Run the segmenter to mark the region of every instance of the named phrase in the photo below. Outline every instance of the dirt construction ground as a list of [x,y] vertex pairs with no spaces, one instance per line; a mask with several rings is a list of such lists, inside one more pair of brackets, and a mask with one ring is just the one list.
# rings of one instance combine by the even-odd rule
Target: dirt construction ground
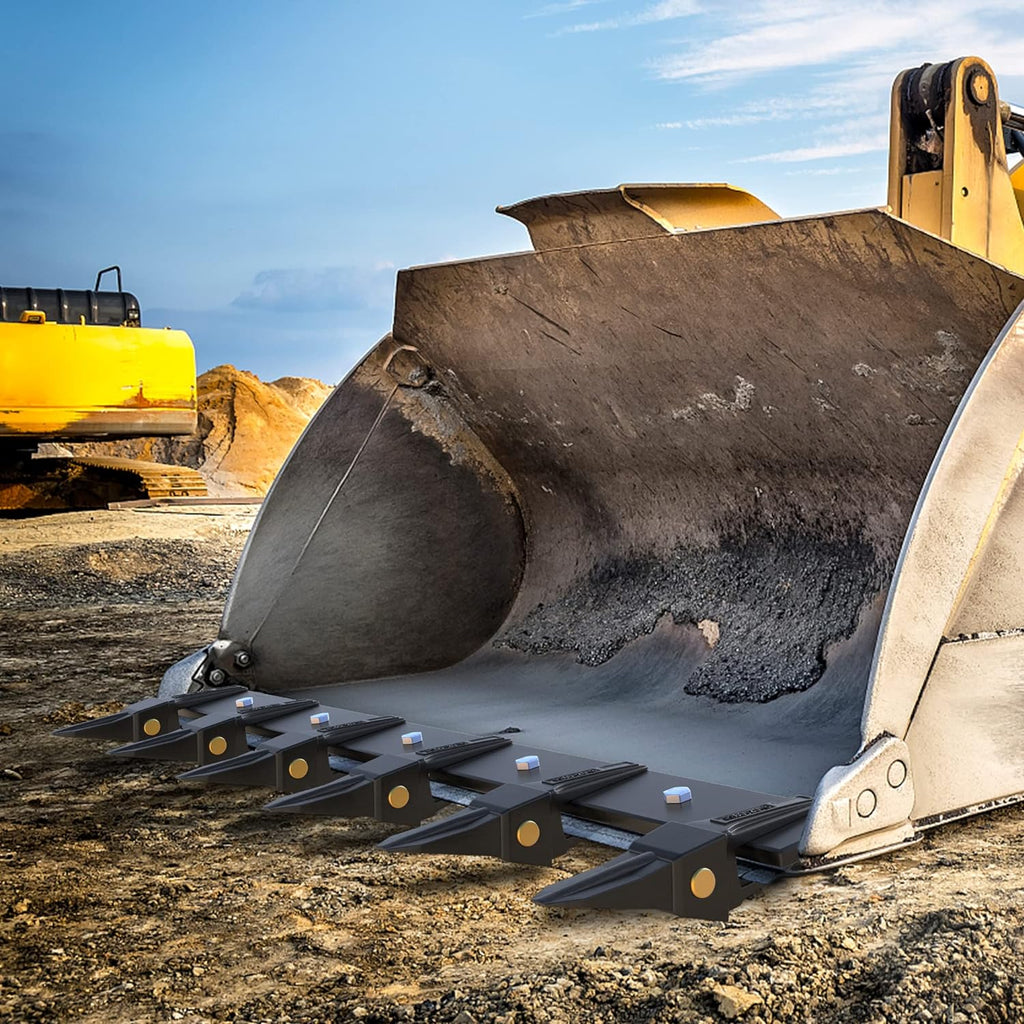
[[387,855],[375,847],[393,828],[373,821],[278,819],[259,812],[269,794],[177,782],[178,766],[108,759],[100,745],[51,737],[51,729],[153,693],[164,667],[213,637],[230,574],[252,518],[251,509],[237,508],[76,513],[0,521],[0,1020],[24,1021],[518,1021],[930,1021],[1024,1021],[1024,811],[1013,808],[931,833],[913,849],[833,873],[784,882],[742,905],[727,925],[680,920],[658,913],[564,912],[536,907],[529,897],[544,885],[608,858],[609,850],[580,843],[550,869],[516,867],[485,859]]

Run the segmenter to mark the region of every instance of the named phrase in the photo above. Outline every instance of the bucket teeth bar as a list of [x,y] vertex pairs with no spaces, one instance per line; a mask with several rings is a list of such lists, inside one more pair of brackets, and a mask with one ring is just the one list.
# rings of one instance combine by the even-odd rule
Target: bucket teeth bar
[[306,736],[288,733],[271,737],[259,743],[255,748],[228,760],[218,760],[180,774],[179,779],[239,786],[269,787],[285,793],[292,793],[323,786],[329,782],[334,774],[329,761],[330,748],[345,749],[346,742],[404,724],[404,719],[393,716],[384,716],[321,727],[314,736]]
[[383,755],[350,768],[347,776],[318,787],[272,801],[264,809],[274,812],[320,814],[349,817],[367,816],[398,824],[417,824],[437,811],[438,805],[430,793],[430,774],[511,745],[512,740],[501,736],[489,736],[451,743],[418,751],[415,755]]
[[[408,827],[417,826],[442,806],[435,796],[472,801],[468,807],[442,821],[412,828],[383,842],[384,849],[492,856],[522,864],[548,864],[568,847],[565,830],[619,846],[636,836],[626,853],[601,867],[547,888],[536,897],[544,904],[620,908],[656,908],[690,916],[720,919],[745,896],[792,866],[809,802],[654,772],[635,762],[608,763],[528,746],[506,735],[472,736],[391,716],[364,716],[308,698],[294,699],[233,687],[135,704],[115,716],[59,730],[61,735],[134,740],[112,751],[119,756],[199,762],[183,779],[274,788],[284,794],[265,806],[275,812],[374,818]],[[145,726],[155,718],[161,727],[148,736]]]
[[546,781],[540,785],[505,784],[475,799],[465,810],[439,822],[427,824],[389,838],[380,844],[382,848],[391,851],[486,855],[517,863],[547,865],[570,846],[562,830],[561,809],[576,799],[607,789],[647,771],[646,766],[630,762],[620,762],[575,773],[571,776]]
[[56,736],[108,740],[124,743],[138,741],[176,730],[180,727],[179,711],[193,709],[247,692],[243,686],[230,686],[219,689],[179,695],[168,699],[148,698],[133,704],[114,714],[73,724],[54,730]]
[[135,757],[154,760],[197,762],[202,765],[225,761],[246,753],[249,748],[247,729],[265,725],[285,717],[297,714],[320,705],[316,700],[293,701],[283,698],[260,707],[216,715],[207,715],[188,721],[180,728],[166,734],[159,734],[115,748],[110,754],[120,757]]
[[749,843],[806,817],[812,801],[803,798],[780,805],[762,805],[746,811],[698,823],[668,822],[633,842],[628,851],[605,864],[549,886],[538,893],[534,900],[542,905],[616,909],[656,909],[687,917],[723,921],[742,900],[761,887],[758,883],[742,879],[736,853]]

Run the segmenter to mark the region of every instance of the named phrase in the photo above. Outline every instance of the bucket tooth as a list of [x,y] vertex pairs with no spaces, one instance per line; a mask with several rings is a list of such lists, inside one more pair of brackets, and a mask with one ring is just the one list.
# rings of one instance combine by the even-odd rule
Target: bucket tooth
[[53,731],[55,736],[117,741],[122,743],[138,741],[166,734],[179,728],[178,710],[194,708],[244,692],[245,687],[234,686],[179,695],[168,699],[150,698],[134,703],[114,714],[69,725]]
[[631,845],[629,851],[600,866],[547,887],[537,894],[535,901],[543,905],[637,910],[646,909],[662,910],[681,916],[724,921],[730,911],[748,895],[753,885],[740,883],[735,858],[730,854],[727,837],[698,827],[672,822],[660,826]]
[[[201,760],[199,749],[200,739],[199,730],[188,728],[179,728],[170,732],[119,746],[109,752],[114,757],[138,758],[150,760],[195,762]],[[235,755],[244,751],[236,750]]]
[[465,809],[443,820],[426,824],[388,838],[379,844],[380,848],[393,852],[449,853],[463,855],[494,856],[501,847],[501,815],[481,807],[473,806]]
[[286,733],[263,740],[255,748],[227,761],[222,760],[196,768],[182,774],[178,778],[237,786],[263,786],[287,793],[310,789],[327,783],[334,774],[329,763],[328,745],[323,735],[302,735]]
[[764,804],[720,818],[693,824],[669,821],[634,841],[627,852],[602,865],[547,887],[535,896],[536,903],[548,905],[618,909],[656,909],[687,917],[725,921],[730,911],[760,887],[759,883],[742,880],[735,852],[755,840],[771,834],[805,817],[811,801],[802,798],[781,804]]
[[442,821],[427,824],[384,840],[379,846],[390,851],[442,853],[490,856],[513,862],[529,864],[548,864],[567,849],[569,844],[563,833],[560,812],[548,793],[514,783],[500,786],[483,796],[475,798],[469,807]]
[[349,817],[373,817],[374,805],[372,782],[360,776],[344,775],[325,784],[275,799],[264,805],[264,810],[276,813],[290,813]]
[[[68,725],[53,731],[56,736],[118,741],[122,743],[139,739],[137,721],[137,717],[149,713],[147,718],[152,718],[155,724],[149,727],[162,731],[167,730],[163,720],[165,716],[159,713],[164,710],[166,702],[156,699],[151,699],[109,715]],[[177,714],[174,710],[174,727],[177,728]]]
[[384,850],[408,852],[429,852],[493,856],[510,862],[547,865],[568,848],[569,843],[563,832],[560,808],[573,800],[610,787],[646,771],[644,766],[629,761],[589,769],[546,781],[546,788],[511,783],[499,786],[474,800],[465,810],[443,821],[422,826],[389,838],[380,844]]
[[178,775],[179,780],[198,781],[238,786],[274,787],[276,780],[275,753],[261,748],[251,750],[229,759],[202,765]]
[[380,820],[401,824],[417,824],[437,811],[437,804],[430,792],[429,777],[418,761],[397,755],[383,755],[351,769],[351,774],[317,787],[271,801],[264,809],[275,812],[321,814],[348,817],[375,817]]

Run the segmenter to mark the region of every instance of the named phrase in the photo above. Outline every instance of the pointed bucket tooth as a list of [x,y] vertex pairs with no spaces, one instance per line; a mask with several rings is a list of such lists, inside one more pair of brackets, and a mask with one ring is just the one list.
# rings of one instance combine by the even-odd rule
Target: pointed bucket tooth
[[194,730],[181,728],[169,733],[122,745],[110,751],[111,756],[124,757],[132,757],[164,761],[187,761],[195,762],[200,760],[198,753],[197,734]]
[[178,775],[179,780],[195,780],[204,782],[240,786],[274,787],[276,783],[276,758],[274,750],[255,749],[226,760],[200,766]]
[[501,857],[502,849],[500,815],[483,808],[468,808],[445,819],[417,827],[390,837],[379,844],[380,848],[390,851],[440,853]]
[[548,886],[535,895],[534,901],[545,906],[562,906],[613,909],[652,909],[673,911],[673,884],[671,864],[649,853],[632,854],[627,852],[604,864]]
[[132,739],[133,729],[134,711],[129,708],[113,714],[94,719],[76,723],[53,730],[55,736],[119,741],[124,742]]
[[372,780],[355,775],[345,776],[322,785],[277,798],[264,805],[264,810],[276,813],[291,813],[325,815],[347,817],[372,817],[374,813],[374,786]]

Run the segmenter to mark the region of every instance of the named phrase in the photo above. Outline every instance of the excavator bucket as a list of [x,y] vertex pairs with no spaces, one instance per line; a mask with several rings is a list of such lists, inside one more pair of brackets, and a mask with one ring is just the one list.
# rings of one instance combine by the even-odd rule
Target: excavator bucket
[[[264,503],[234,578],[218,640],[167,671],[156,706],[146,701],[95,727],[97,736],[124,741],[116,754],[193,760],[188,778],[278,790],[269,810],[368,816],[415,826],[386,840],[386,849],[491,855],[520,863],[548,863],[581,835],[623,850],[607,864],[544,889],[542,904],[655,909],[717,919],[766,882],[900,846],[936,823],[1024,797],[1024,484],[1024,229],[1005,155],[1020,114],[999,101],[991,70],[976,57],[902,73],[895,85],[889,208],[783,220],[750,195],[724,185],[638,186],[533,200],[505,210],[528,225],[535,250],[400,272],[393,329],[335,391],[297,444]],[[452,816],[427,821],[445,802],[468,805]],[[204,703],[174,704],[197,689]]]

